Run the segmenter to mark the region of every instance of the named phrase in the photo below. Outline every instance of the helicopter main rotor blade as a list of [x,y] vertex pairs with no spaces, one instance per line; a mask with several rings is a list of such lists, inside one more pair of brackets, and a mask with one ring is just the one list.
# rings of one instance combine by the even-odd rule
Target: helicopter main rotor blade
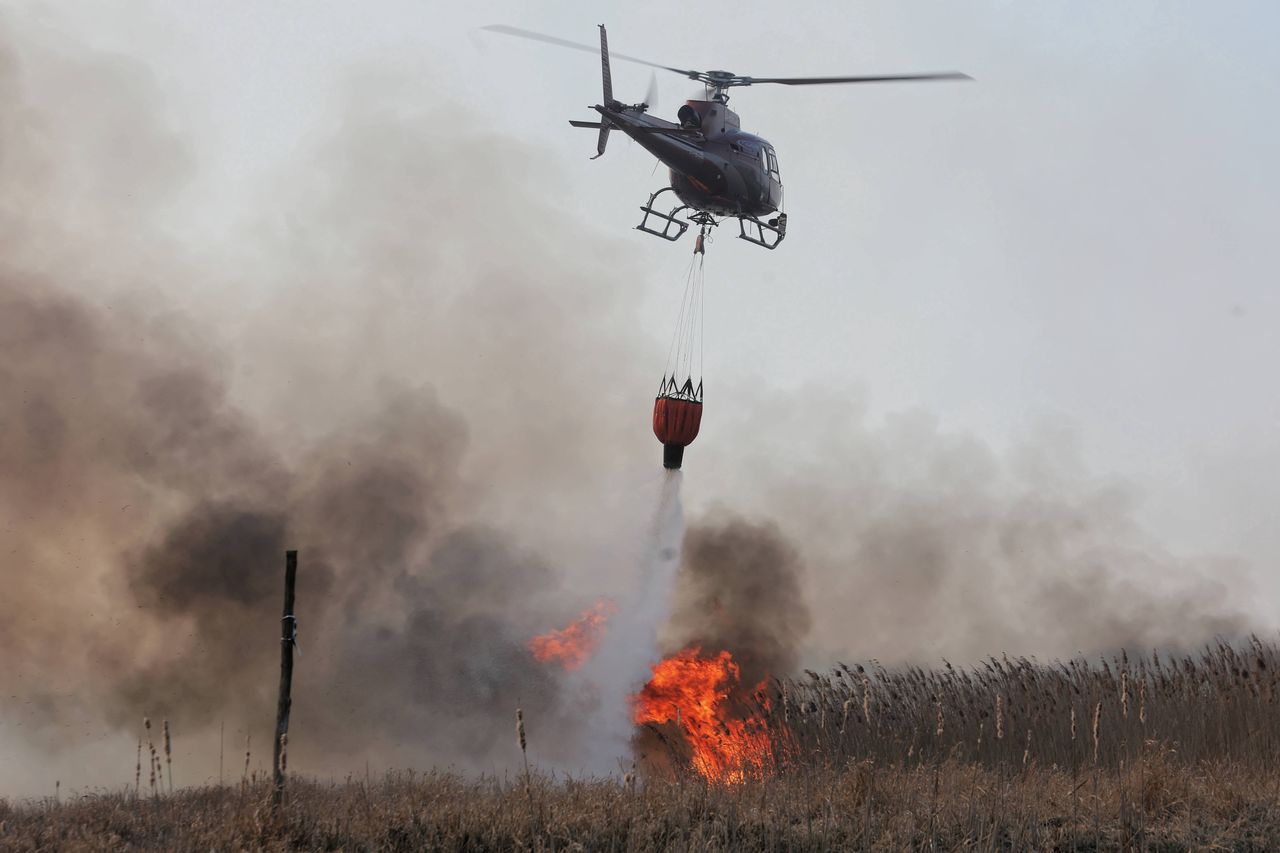
[[807,85],[909,81],[956,80],[972,80],[973,78],[966,74],[958,72],[939,72],[937,73],[923,73],[865,76],[824,77],[772,78],[748,77],[743,79],[743,85],[769,83],[788,85]]
[[[721,89],[767,83],[786,85],[809,85],[908,81],[971,80],[969,75],[957,72],[919,73],[888,75],[871,75],[828,77],[752,77],[740,76],[721,71],[701,71],[677,68],[628,55],[611,52],[612,58],[669,71],[703,83],[714,89]],[[598,47],[507,25],[486,25],[479,29],[555,45],[596,54],[600,52]]]
[[[599,55],[599,47],[580,43],[506,25],[487,25],[479,29],[547,43],[567,48],[585,51]],[[688,77],[696,77],[699,72],[686,70],[668,66],[631,56],[611,51],[610,55],[612,59],[622,60],[670,71]]]

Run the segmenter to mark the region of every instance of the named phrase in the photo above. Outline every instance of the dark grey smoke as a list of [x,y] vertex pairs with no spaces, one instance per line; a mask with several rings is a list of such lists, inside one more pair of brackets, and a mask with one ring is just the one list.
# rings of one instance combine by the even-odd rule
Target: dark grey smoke
[[[264,722],[270,718],[283,552],[288,546],[302,549],[300,608],[306,665],[299,668],[299,750],[326,753],[365,749],[378,738],[429,744],[437,754],[482,761],[495,747],[491,732],[522,701],[532,717],[548,724],[557,714],[556,677],[532,661],[524,641],[558,615],[559,580],[541,560],[521,550],[500,531],[448,518],[458,485],[451,470],[466,441],[462,422],[426,392],[396,392],[368,420],[322,442],[292,465],[248,425],[209,375],[136,352],[128,343],[134,325],[119,323],[46,288],[38,293],[5,277],[0,284],[0,403],[6,413],[0,459],[5,460],[4,508],[18,517],[6,527],[6,586],[2,640],[19,667],[61,676],[79,672],[81,690],[95,694],[112,723],[130,729],[144,713],[173,718],[192,731],[225,717]],[[88,559],[107,567],[105,575],[40,554],[79,534],[97,540]],[[85,586],[112,585],[104,604],[116,624],[106,631],[78,618],[87,610]],[[79,671],[89,647],[115,664],[105,672]],[[43,722],[55,730],[66,721],[56,712]],[[542,738],[543,755],[555,756],[554,739]],[[133,531],[130,520],[141,512],[148,519]],[[40,679],[23,686],[39,696]]]
[[804,593],[800,554],[771,521],[754,522],[720,513],[689,529],[685,539],[683,562],[677,580],[675,609],[662,636],[663,651],[669,654],[694,645],[709,655],[728,649],[739,666],[744,684],[753,685],[769,677],[794,673],[812,623]]
[[[481,305],[420,305],[411,313],[415,339],[469,348],[470,358],[423,358],[410,347],[379,364],[377,319],[404,308],[375,286],[386,254],[381,224],[400,221],[391,211],[362,210],[366,232],[355,221],[367,180],[352,173],[327,208],[313,211],[292,254],[267,235],[273,259],[244,268],[278,277],[270,340],[248,335],[241,349],[218,337],[219,314],[238,300],[175,311],[190,284],[218,275],[168,243],[164,203],[176,175],[137,175],[150,199],[114,205],[141,162],[117,157],[116,144],[169,149],[159,101],[138,115],[73,117],[50,109],[60,85],[87,85],[128,112],[155,95],[129,64],[86,52],[68,65],[34,41],[0,55],[0,175],[5,180],[0,237],[0,547],[2,563],[0,749],[85,749],[118,731],[135,733],[144,714],[173,721],[191,782],[207,777],[220,746],[207,735],[225,725],[231,754],[250,732],[260,767],[274,704],[283,551],[300,549],[299,606],[303,654],[295,684],[295,759],[317,771],[348,768],[352,754],[387,763],[455,762],[467,767],[500,767],[515,759],[510,723],[518,704],[527,712],[535,758],[570,761],[559,673],[534,663],[524,644],[581,602],[563,591],[563,574],[501,527],[497,508],[483,509],[489,484],[463,472],[481,399],[500,418],[498,456],[539,466],[580,451],[559,423],[528,403],[579,384],[556,357],[532,358],[527,341],[583,341],[578,318],[567,312],[509,311],[536,287],[546,302],[588,304],[572,295],[593,282],[565,275],[550,286],[509,274],[449,283],[430,257],[402,260],[419,293]],[[404,138],[401,156],[448,163],[417,118],[403,125],[377,111],[323,154],[335,174],[364,159],[364,146]],[[334,289],[303,271],[312,257],[335,250],[334,227],[359,231],[347,248],[354,262]],[[233,391],[246,366],[303,392],[251,407],[253,393]],[[562,433],[546,454],[514,443],[538,430],[538,420]],[[440,401],[431,380],[458,378],[467,414]],[[328,337],[333,322],[359,330],[354,346]],[[15,758],[3,784],[34,788]],[[417,189],[431,199],[433,180],[457,178],[420,171]],[[338,207],[347,212],[338,227],[323,220]],[[127,239],[109,213],[129,216]],[[88,121],[83,138],[57,135]],[[120,754],[107,776],[127,776]],[[497,374],[517,381],[509,390],[493,384]],[[470,226],[460,204],[448,214]],[[352,290],[365,315],[349,312]]]
[[[139,669],[126,682],[122,709],[133,715],[148,703],[198,726],[211,722],[234,695],[238,713],[270,719],[270,672],[274,662],[280,588],[280,559],[287,542],[299,546],[303,555],[300,617],[306,665],[298,668],[298,749],[334,755],[367,751],[376,743],[413,744],[413,753],[446,756],[473,765],[511,755],[510,744],[493,738],[494,730],[505,731],[518,703],[551,732],[559,712],[556,673],[534,663],[524,641],[554,617],[561,582],[544,562],[516,546],[502,531],[449,519],[449,507],[457,502],[454,479],[439,458],[461,452],[462,425],[426,393],[392,397],[384,411],[351,429],[348,439],[330,438],[305,457],[288,487],[272,500],[218,506],[198,503],[140,557],[133,587],[139,602],[155,605],[168,625],[193,627],[195,647],[160,664]],[[557,740],[544,734],[539,745],[543,757],[557,757]]]

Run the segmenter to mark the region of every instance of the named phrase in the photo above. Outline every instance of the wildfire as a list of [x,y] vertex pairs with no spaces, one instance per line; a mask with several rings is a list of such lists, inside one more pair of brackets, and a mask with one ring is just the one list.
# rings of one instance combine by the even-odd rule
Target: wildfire
[[603,627],[609,618],[617,612],[616,604],[607,599],[600,599],[583,613],[578,619],[564,628],[533,637],[528,643],[528,647],[535,658],[541,662],[558,662],[565,670],[574,670],[581,666],[590,658],[599,642]]
[[[741,689],[739,668],[727,650],[709,658],[702,656],[700,648],[689,648],[652,666],[652,677],[633,701],[633,719],[637,725],[675,723],[690,748],[692,766],[708,780],[738,784],[749,777],[761,777],[773,764],[773,745],[767,725],[758,718],[742,718],[733,713]],[[751,692],[757,693],[764,688],[763,682]]]

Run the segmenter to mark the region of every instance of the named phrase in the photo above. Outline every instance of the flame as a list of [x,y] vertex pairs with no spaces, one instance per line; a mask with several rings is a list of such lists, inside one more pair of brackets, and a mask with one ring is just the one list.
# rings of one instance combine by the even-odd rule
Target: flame
[[[760,718],[743,718],[733,713],[741,689],[739,668],[727,650],[710,657],[702,657],[700,648],[688,648],[653,665],[651,679],[633,699],[633,718],[636,725],[672,723],[676,725],[690,748],[692,766],[709,781],[739,783],[749,778],[761,778],[773,765],[773,744],[767,724]],[[765,688],[762,681],[752,692],[757,694]]]
[[586,610],[578,619],[562,629],[550,631],[529,640],[528,647],[535,658],[541,662],[558,662],[565,670],[574,670],[583,665],[593,654],[599,642],[603,628],[608,619],[618,611],[613,601],[602,598]]

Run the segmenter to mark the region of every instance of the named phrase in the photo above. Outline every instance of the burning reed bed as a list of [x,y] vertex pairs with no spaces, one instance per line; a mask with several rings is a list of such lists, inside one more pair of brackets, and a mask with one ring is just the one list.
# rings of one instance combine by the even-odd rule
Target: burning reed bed
[[[283,809],[270,809],[271,786],[253,779],[236,786],[77,795],[41,802],[0,805],[0,850],[209,849],[288,850],[899,850],[904,849],[1097,850],[1280,849],[1280,764],[1275,760],[1280,724],[1276,701],[1280,648],[1255,640],[1238,646],[1218,643],[1194,655],[1129,657],[1047,664],[1000,658],[969,669],[850,667],[760,687],[737,705],[737,726],[725,725],[721,733],[769,743],[725,779],[710,778],[691,758],[690,733],[671,723],[643,727],[660,745],[661,760],[640,750],[640,773],[619,779],[577,780],[535,769],[497,778],[408,772],[331,784],[292,777]],[[701,725],[698,736],[715,737],[714,726]]]

